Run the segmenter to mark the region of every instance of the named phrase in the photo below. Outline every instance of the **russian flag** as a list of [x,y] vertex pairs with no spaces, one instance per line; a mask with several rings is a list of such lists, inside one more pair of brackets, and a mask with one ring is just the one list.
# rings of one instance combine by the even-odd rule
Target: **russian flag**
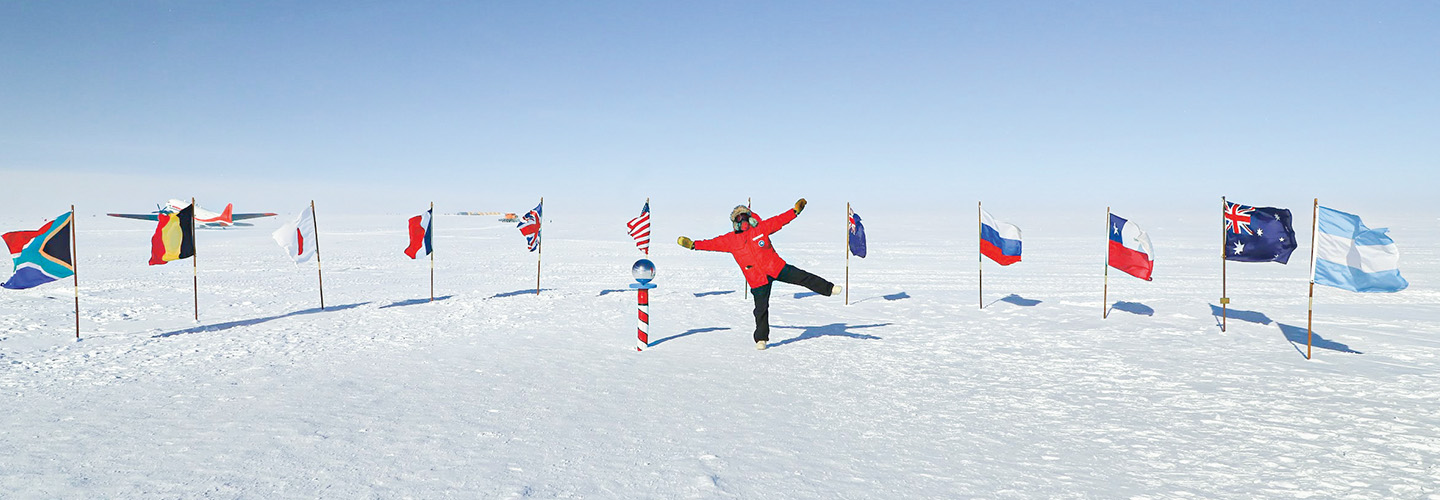
[[1136,224],[1130,224],[1127,220],[1116,215],[1110,214],[1108,265],[1138,278],[1148,281],[1152,281],[1153,261],[1153,248],[1147,233]]
[[423,244],[424,254],[429,255],[432,250],[432,230],[431,221],[433,208],[422,214],[409,219],[408,231],[410,239],[409,245],[405,250],[405,254],[414,260]]
[[1008,266],[1021,260],[1021,232],[1019,228],[1011,224],[997,221],[987,212],[981,209],[980,248],[982,254],[1003,266]]

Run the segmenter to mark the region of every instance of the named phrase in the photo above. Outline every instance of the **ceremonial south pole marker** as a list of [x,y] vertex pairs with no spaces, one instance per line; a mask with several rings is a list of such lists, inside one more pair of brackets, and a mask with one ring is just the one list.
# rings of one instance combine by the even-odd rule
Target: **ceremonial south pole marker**
[[653,263],[647,259],[639,259],[632,267],[632,274],[638,283],[628,285],[632,288],[637,289],[637,300],[638,318],[636,351],[642,351],[648,347],[649,316],[648,311],[648,291],[658,286],[650,282],[655,277],[655,269]]

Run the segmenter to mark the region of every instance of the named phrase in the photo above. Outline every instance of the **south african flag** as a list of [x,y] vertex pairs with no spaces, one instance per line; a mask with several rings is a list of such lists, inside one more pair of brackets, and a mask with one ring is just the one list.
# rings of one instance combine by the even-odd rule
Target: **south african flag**
[[74,275],[74,262],[72,252],[72,242],[71,219],[74,212],[67,212],[34,231],[19,231],[6,233],[1,236],[9,250],[14,264],[14,274],[0,286],[9,289],[26,289]]

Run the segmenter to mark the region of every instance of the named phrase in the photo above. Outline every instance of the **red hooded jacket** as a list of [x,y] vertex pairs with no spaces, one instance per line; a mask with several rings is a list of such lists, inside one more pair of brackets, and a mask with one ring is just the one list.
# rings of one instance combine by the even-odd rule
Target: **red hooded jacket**
[[795,219],[797,215],[793,210],[786,210],[780,214],[760,221],[758,225],[742,232],[725,234],[711,239],[694,242],[694,249],[698,250],[724,252],[730,253],[741,268],[749,286],[754,288],[769,284],[769,279],[777,276],[787,263],[776,252],[770,240],[770,235],[779,231],[782,227]]

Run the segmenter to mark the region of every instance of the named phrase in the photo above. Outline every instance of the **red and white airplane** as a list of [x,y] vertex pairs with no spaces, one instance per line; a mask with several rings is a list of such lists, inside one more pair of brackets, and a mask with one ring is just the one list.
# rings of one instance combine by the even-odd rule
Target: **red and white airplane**
[[[194,214],[196,227],[215,227],[248,226],[252,224],[237,223],[237,221],[264,217],[275,216],[275,213],[233,213],[233,204],[227,204],[222,212],[216,213],[205,209],[197,205]],[[114,217],[153,221],[158,221],[158,214],[172,214],[188,207],[191,203],[176,199],[171,199],[164,205],[157,205],[158,210],[147,214],[132,214],[110,213],[106,215]]]

